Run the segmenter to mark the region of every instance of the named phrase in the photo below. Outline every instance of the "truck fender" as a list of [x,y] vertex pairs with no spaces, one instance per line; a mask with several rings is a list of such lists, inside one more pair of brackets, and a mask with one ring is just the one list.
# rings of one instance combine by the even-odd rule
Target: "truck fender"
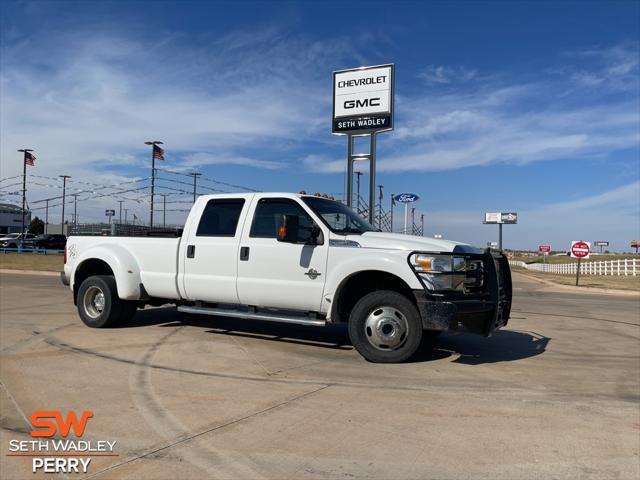
[[108,244],[104,244],[90,248],[79,255],[74,265],[71,275],[71,288],[74,289],[76,273],[83,263],[93,259],[100,260],[106,263],[113,272],[116,282],[116,286],[119,298],[125,300],[138,300],[141,296],[140,286],[141,282],[139,265],[133,255],[128,250],[118,245]]
[[360,254],[349,259],[342,260],[331,268],[328,276],[326,282],[323,295],[322,308],[327,315],[327,320],[331,322],[331,315],[333,310],[332,304],[339,289],[349,278],[358,273],[366,271],[378,271],[387,273],[397,277],[406,283],[409,288],[413,290],[423,288],[415,275],[410,269],[405,257],[405,252],[400,256],[396,253],[385,254],[379,250],[375,250],[369,255],[364,255]]

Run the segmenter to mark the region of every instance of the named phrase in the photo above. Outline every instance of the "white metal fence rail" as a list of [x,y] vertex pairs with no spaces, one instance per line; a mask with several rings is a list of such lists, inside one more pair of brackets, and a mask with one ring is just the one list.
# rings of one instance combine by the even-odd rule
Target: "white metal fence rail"
[[[620,260],[597,261],[587,261],[581,262],[580,273],[590,275],[621,276],[637,276],[640,272],[640,259],[618,259]],[[557,264],[545,264],[539,263],[527,264],[522,261],[511,260],[509,265],[536,271],[560,274],[576,274],[577,263]]]

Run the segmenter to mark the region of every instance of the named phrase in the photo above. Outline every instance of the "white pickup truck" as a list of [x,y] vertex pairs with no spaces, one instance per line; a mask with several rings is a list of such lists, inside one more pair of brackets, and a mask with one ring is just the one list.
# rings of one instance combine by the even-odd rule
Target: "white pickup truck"
[[132,318],[138,308],[148,305],[175,304],[180,312],[322,326],[332,323],[347,323],[352,344],[367,360],[375,362],[400,362],[409,358],[418,348],[424,335],[435,335],[443,331],[465,331],[488,336],[508,322],[512,295],[510,271],[506,257],[500,252],[480,249],[456,242],[377,231],[342,203],[321,197],[286,193],[249,193],[200,196],[192,207],[183,230],[170,237],[72,236],[68,238],[62,282],[71,287],[81,320],[89,327],[107,327]]

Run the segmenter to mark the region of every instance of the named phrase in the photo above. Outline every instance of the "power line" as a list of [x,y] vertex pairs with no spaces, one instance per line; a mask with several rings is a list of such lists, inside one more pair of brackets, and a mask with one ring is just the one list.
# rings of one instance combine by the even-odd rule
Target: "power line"
[[12,179],[19,178],[23,175],[15,175],[17,176],[7,177],[0,179],[0,182],[2,182]]

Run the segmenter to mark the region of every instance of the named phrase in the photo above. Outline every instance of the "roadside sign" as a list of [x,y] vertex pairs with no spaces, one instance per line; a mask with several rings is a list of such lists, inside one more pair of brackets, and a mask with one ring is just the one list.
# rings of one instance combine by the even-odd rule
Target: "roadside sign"
[[483,223],[487,224],[490,223],[502,223],[501,220],[501,212],[486,212],[485,214],[485,218]]
[[412,203],[418,201],[420,197],[416,194],[410,193],[399,193],[401,194],[394,195],[394,199],[396,202],[403,203]]
[[640,242],[637,240],[632,240],[631,243],[631,247],[634,248],[638,248],[640,244]]
[[106,211],[105,209],[105,215],[109,217],[115,216],[115,210],[111,209],[107,209]]
[[364,67],[333,72],[333,107],[332,134],[365,134],[377,131],[393,130],[393,102],[394,80],[394,64]]
[[594,246],[609,246],[609,242],[607,241],[595,241],[594,244]]
[[498,242],[496,242],[490,241],[492,242],[487,242],[487,247],[494,248],[498,246]]
[[572,241],[571,248],[570,253],[571,251],[571,257],[581,259],[585,259],[589,258],[590,250],[590,243],[582,241]]
[[501,219],[502,223],[507,224],[516,224],[517,222],[517,213],[515,212],[502,212],[501,215]]
[[538,250],[541,253],[546,254],[550,253],[551,249],[551,246],[549,245],[539,245]]

